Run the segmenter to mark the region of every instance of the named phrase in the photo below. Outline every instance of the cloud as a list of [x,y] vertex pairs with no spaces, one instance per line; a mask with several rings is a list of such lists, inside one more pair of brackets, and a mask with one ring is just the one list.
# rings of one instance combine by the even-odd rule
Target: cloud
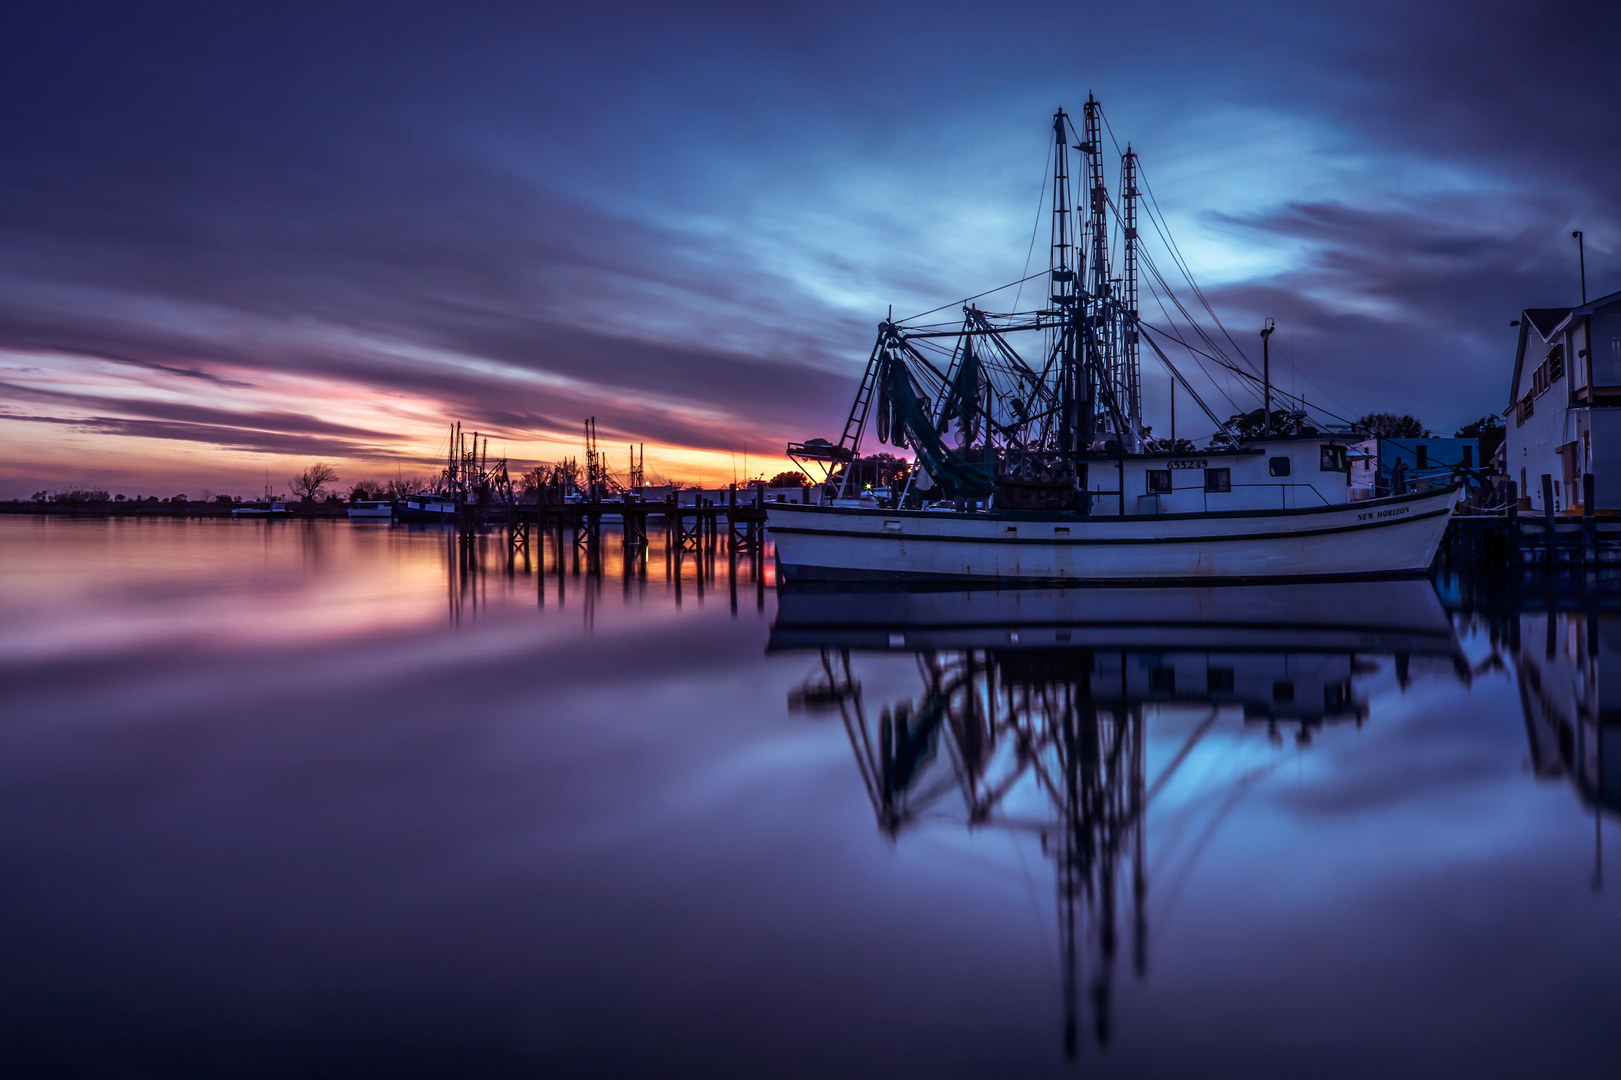
[[[571,439],[581,417],[595,414],[611,436],[713,450],[828,433],[842,418],[878,317],[932,307],[1021,276],[1049,110],[1098,90],[1117,136],[1137,142],[1228,324],[1271,314],[1311,355],[1324,394],[1363,410],[1433,399],[1448,425],[1485,411],[1471,388],[1495,377],[1494,331],[1522,306],[1569,297],[1569,228],[1588,230],[1592,293],[1616,287],[1619,94],[1604,50],[1617,16],[1590,5],[1544,8],[1537,25],[1591,27],[1583,34],[1530,34],[1518,8],[1488,3],[1467,20],[1391,3],[1343,13],[1264,3],[1222,8],[1172,3],[1115,15],[1044,4],[988,20],[976,6],[657,7],[562,13],[501,5],[472,17],[454,6],[286,5],[246,12],[152,5],[85,9],[61,5],[11,15],[0,44],[0,346],[70,371],[86,357],[120,363],[169,396],[254,415],[286,412],[271,382],[324,379],[333,389],[307,398],[320,422],[355,426],[329,399],[370,395],[378,434],[422,419],[389,409],[396,394],[517,439]],[[1154,44],[1105,49],[1079,68],[1072,44],[1083,29],[1125,42],[1145,19],[1159,27]],[[137,410],[95,407],[94,415],[161,421]]]
[[376,459],[389,456],[380,449],[344,440],[221,426],[101,416],[70,418],[0,412],[0,419],[59,425],[90,433],[128,437],[202,443],[221,449],[307,456]]
[[1500,409],[1512,359],[1515,333],[1507,325],[1525,307],[1572,300],[1578,284],[1563,208],[1549,201],[1524,205],[1517,217],[1504,216],[1492,197],[1400,201],[1377,209],[1336,203],[1293,203],[1265,215],[1220,219],[1228,229],[1302,241],[1307,256],[1284,272],[1211,290],[1219,310],[1234,313],[1228,325],[1259,326],[1263,316],[1276,318],[1299,355],[1285,353],[1285,335],[1273,339],[1274,374],[1286,357],[1335,390],[1344,407],[1360,413],[1400,395],[1401,407],[1440,428]]

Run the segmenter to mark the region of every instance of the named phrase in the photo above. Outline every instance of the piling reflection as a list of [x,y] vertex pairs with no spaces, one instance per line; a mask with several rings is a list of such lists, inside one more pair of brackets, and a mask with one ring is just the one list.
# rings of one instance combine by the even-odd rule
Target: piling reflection
[[658,575],[652,568],[662,563],[664,584],[678,608],[688,599],[701,603],[725,587],[732,613],[739,612],[740,596],[757,611],[764,611],[767,590],[775,585],[773,550],[757,530],[747,534],[684,536],[674,524],[666,528],[625,528],[616,523],[597,522],[592,529],[523,530],[492,529],[461,531],[445,526],[411,526],[443,534],[449,620],[453,626],[488,603],[491,581],[510,594],[523,582],[534,589],[537,606],[567,606],[572,599],[580,604],[588,627],[593,609],[608,582],[617,582],[625,595],[642,594]]
[[[1433,587],[1423,580],[1348,584],[1238,586],[1225,588],[975,591],[781,591],[771,649],[818,651],[820,670],[790,695],[790,708],[841,720],[881,833],[892,839],[952,808],[970,829],[995,828],[1036,835],[1055,872],[1066,1055],[1077,1055],[1083,1023],[1100,1046],[1110,1039],[1112,989],[1123,947],[1136,977],[1146,975],[1149,951],[1149,826],[1155,801],[1215,726],[1230,722],[1264,732],[1268,756],[1225,791],[1210,792],[1199,840],[1181,854],[1194,861],[1248,785],[1311,745],[1326,726],[1363,724],[1370,710],[1360,682],[1389,662],[1402,686],[1422,677],[1468,682],[1474,674]],[[917,665],[918,689],[902,699],[873,703],[864,698],[859,670],[864,654],[911,653]],[[1185,738],[1150,775],[1145,748],[1150,723],[1173,709],[1203,714]],[[1187,869],[1157,864],[1159,876],[1179,877]]]

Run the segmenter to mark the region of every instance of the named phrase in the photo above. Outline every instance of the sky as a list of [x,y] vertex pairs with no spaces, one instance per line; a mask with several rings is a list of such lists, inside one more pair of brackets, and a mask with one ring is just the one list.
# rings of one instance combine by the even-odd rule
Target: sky
[[[581,422],[592,415],[615,468],[642,442],[652,477],[714,482],[778,471],[786,442],[838,435],[880,319],[953,303],[1041,268],[1044,241],[1033,243],[1053,111],[1098,95],[1115,135],[1131,142],[1193,274],[1238,344],[1255,353],[1262,319],[1275,318],[1274,379],[1340,415],[1408,411],[1442,434],[1505,405],[1519,310],[1580,300],[1574,229],[1584,230],[1588,296],[1621,291],[1621,10],[1598,3],[859,4],[191,3],[21,3],[0,11],[0,499],[87,485],[132,494],[255,493],[322,459],[348,482],[431,472],[451,421],[484,433],[517,468],[581,453]],[[1145,420],[1164,428],[1167,376],[1145,365]]]

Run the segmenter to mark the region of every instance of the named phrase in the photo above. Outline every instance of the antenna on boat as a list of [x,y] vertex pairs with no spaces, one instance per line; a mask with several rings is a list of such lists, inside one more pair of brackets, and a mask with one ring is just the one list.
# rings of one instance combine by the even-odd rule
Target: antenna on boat
[[1176,449],[1176,425],[1175,396],[1176,380],[1174,374],[1170,380],[1170,429],[1171,447],[1173,451]]
[[1269,356],[1269,339],[1275,328],[1275,321],[1268,317],[1260,334],[1263,342],[1263,376],[1264,408],[1262,433],[1269,436],[1271,432],[1271,390]]

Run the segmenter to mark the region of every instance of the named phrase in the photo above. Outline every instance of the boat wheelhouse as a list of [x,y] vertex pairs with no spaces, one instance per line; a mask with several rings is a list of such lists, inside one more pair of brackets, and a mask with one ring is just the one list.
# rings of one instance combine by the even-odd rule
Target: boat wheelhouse
[[[1146,515],[1307,509],[1339,505],[1349,501],[1347,441],[1344,437],[1316,434],[1273,438],[1235,448],[1224,447],[1194,451],[1170,450],[1123,455],[1077,456],[1077,488],[1088,493],[1090,516]],[[1014,508],[1002,500],[1003,509]]]

